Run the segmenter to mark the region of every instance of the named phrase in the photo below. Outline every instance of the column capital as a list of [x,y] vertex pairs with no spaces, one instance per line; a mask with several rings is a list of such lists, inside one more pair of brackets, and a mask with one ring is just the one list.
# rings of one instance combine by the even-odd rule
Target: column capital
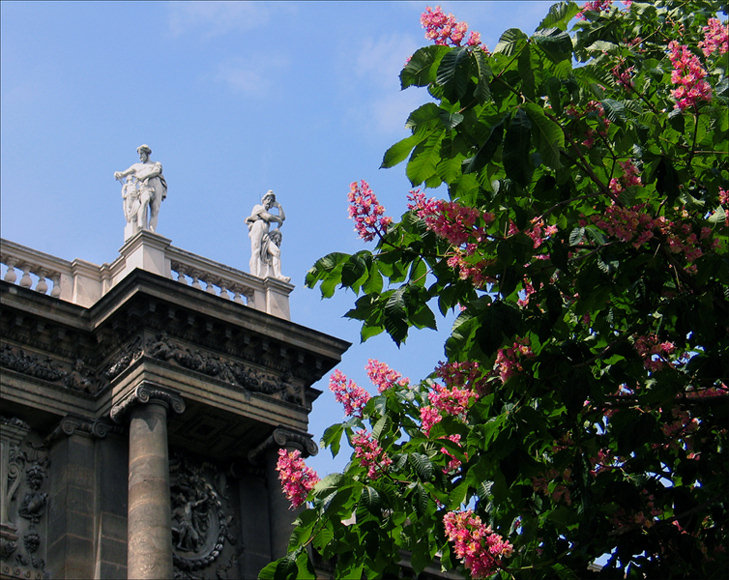
[[249,452],[248,457],[249,462],[253,464],[259,463],[264,453],[271,449],[284,447],[298,449],[303,452],[305,457],[316,455],[318,452],[318,447],[312,439],[310,434],[292,430],[281,427],[277,427],[270,436],[255,448]]
[[143,383],[135,388],[133,392],[117,404],[113,405],[110,411],[110,418],[115,422],[120,423],[123,417],[133,406],[150,403],[161,404],[179,414],[185,412],[185,403],[178,393],[147,383]]
[[61,419],[58,424],[50,434],[46,437],[45,442],[49,443],[63,436],[70,436],[76,434],[99,439],[105,438],[109,432],[119,432],[120,428],[101,418],[93,419],[77,415],[69,414]]

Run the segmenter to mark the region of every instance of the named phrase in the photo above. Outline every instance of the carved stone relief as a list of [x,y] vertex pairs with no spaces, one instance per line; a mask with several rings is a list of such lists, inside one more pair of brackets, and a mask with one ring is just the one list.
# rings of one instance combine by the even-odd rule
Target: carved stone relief
[[238,578],[238,523],[234,515],[237,511],[232,502],[226,475],[212,464],[196,462],[180,454],[173,454],[170,460],[170,489],[171,497],[173,558],[176,578]]
[[47,357],[31,354],[19,347],[7,345],[0,346],[0,366],[40,379],[58,384],[69,389],[89,394],[94,394],[98,391],[100,383],[87,363],[78,357],[72,365],[64,364]]
[[158,333],[155,338],[148,340],[145,347],[145,353],[156,359],[174,363],[182,367],[205,374],[237,387],[244,392],[256,392],[271,395],[286,401],[301,405],[304,404],[302,389],[292,383],[292,378],[289,373],[285,373],[278,377],[272,374],[255,370],[236,362],[224,360],[219,356],[187,348],[174,341],[165,333]]
[[42,578],[45,570],[45,547],[48,495],[46,491],[49,460],[47,450],[40,438],[26,423],[19,419],[0,416],[0,576],[14,578]]

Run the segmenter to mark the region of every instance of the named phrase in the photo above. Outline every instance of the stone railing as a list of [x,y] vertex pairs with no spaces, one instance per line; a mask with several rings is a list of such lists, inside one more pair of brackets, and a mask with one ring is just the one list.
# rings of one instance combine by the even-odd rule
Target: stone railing
[[288,296],[294,286],[272,278],[261,279],[250,274],[172,246],[169,239],[143,230],[128,240],[120,250],[120,256],[110,264],[97,265],[78,259],[67,261],[7,240],[0,240],[0,260],[5,281],[85,307],[90,307],[134,269],[138,268],[178,281],[183,284],[237,303],[286,319],[290,318]]

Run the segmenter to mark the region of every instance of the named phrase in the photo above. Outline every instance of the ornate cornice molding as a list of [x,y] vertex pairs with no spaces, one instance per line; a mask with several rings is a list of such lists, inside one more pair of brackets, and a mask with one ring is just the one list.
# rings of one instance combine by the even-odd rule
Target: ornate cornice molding
[[318,447],[312,439],[311,434],[296,431],[280,427],[274,430],[270,436],[255,448],[249,452],[248,459],[251,464],[261,463],[261,459],[265,452],[271,449],[287,447],[295,448],[301,450],[305,457],[317,455],[318,451]]
[[153,385],[143,384],[136,387],[133,393],[119,403],[112,407],[110,413],[110,418],[117,423],[121,422],[123,417],[133,406],[141,404],[147,404],[151,402],[160,403],[171,409],[176,413],[180,414],[185,411],[185,405],[184,400],[176,393]]

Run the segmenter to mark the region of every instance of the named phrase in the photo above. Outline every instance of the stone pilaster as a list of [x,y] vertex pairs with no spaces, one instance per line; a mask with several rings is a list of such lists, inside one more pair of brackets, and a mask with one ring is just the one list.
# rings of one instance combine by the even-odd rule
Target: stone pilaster
[[316,454],[319,449],[308,434],[278,427],[263,443],[249,453],[249,461],[254,464],[262,464],[265,474],[268,493],[268,504],[270,527],[270,536],[271,558],[276,559],[285,555],[292,530],[292,524],[298,514],[296,510],[290,509],[290,503],[282,492],[276,468],[278,457],[278,449],[283,448],[289,450],[298,449],[305,457]]
[[169,460],[167,434],[167,416],[169,408],[178,413],[184,412],[184,403],[178,395],[165,390],[143,384],[135,389],[134,394],[111,410],[111,417],[117,422],[128,410],[129,418],[129,469],[128,492],[128,544],[127,573],[129,578],[141,579],[165,579],[174,577],[172,550],[171,511],[169,476]]

